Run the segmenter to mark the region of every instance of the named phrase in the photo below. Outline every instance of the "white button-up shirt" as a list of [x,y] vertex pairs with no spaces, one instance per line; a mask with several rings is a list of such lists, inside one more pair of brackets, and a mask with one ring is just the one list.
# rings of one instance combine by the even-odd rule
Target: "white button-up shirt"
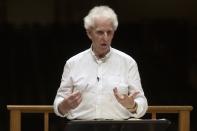
[[[147,101],[141,86],[141,83],[137,65],[133,58],[126,54],[113,48],[110,48],[110,52],[102,59],[97,59],[97,58],[92,51],[92,49],[90,48],[72,57],[66,62],[63,73],[61,83],[54,101],[54,110],[56,114],[62,117],[67,116],[68,119],[82,119],[86,120],[97,119],[113,119],[118,120],[127,119],[131,117],[139,118],[145,114],[148,106]],[[119,93],[123,94],[127,94],[133,90],[136,90],[140,92],[135,99],[138,106],[136,113],[131,113],[117,101],[114,95],[113,90],[116,86]],[[82,94],[82,101],[77,108],[71,110],[66,114],[63,115],[58,112],[58,106],[63,100],[66,96],[76,90],[79,90]]]

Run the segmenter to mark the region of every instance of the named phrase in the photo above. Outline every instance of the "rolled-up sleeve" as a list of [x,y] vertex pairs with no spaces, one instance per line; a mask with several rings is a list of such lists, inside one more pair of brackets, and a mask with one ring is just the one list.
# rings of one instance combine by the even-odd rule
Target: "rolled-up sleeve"
[[54,110],[55,114],[61,117],[64,117],[68,115],[66,114],[61,114],[58,109],[59,104],[63,101],[65,97],[66,97],[70,94],[71,94],[73,86],[72,85],[72,81],[70,75],[70,67],[68,62],[67,62],[64,67],[64,71],[63,72],[60,86],[58,90],[57,91],[57,92],[53,105]]
[[141,85],[141,81],[137,65],[138,64],[134,61],[133,60],[129,69],[128,81],[129,85],[129,89],[130,91],[135,90],[141,92],[136,96],[135,101],[136,102],[138,106],[136,112],[131,114],[133,116],[131,117],[139,118],[143,116],[146,112],[148,108],[148,103]]

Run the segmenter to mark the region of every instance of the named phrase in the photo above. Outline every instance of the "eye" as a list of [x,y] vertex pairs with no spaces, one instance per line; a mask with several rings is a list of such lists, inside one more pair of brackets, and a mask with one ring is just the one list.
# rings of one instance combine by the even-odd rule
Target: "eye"
[[110,35],[112,34],[112,31],[107,31],[107,34]]
[[105,34],[104,33],[103,31],[96,31],[96,34],[101,35]]

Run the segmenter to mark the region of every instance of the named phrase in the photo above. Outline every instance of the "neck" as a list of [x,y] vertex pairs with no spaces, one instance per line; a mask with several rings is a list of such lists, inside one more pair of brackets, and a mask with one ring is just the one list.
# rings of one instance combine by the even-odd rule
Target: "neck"
[[108,54],[110,51],[110,49],[109,49],[105,52],[100,52],[96,50],[92,47],[92,50],[97,58],[100,59],[105,57],[107,53]]
[[104,58],[106,54],[102,54],[98,55],[96,53],[96,57],[99,59]]
[[100,53],[100,54],[94,50],[93,51],[94,53],[97,58],[100,59],[104,58],[109,51],[108,51],[104,53]]

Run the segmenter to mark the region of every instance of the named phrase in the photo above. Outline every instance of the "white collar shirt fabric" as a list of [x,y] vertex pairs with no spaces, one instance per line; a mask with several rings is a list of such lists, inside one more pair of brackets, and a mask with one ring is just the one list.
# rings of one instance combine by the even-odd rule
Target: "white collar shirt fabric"
[[[134,59],[128,55],[120,51],[110,47],[110,51],[103,59],[97,59],[91,48],[90,48],[70,58],[65,64],[60,86],[57,92],[54,102],[54,111],[58,116],[65,117],[72,120],[75,119],[91,120],[96,119],[106,119],[121,120],[131,118],[131,117],[138,118],[142,117],[145,114],[148,107],[147,100],[145,96],[142,88],[139,74],[137,65]],[[133,90],[136,90],[140,92],[135,99],[135,101],[138,105],[136,113],[132,113],[120,104],[116,99],[113,92],[113,88],[117,87],[119,93],[123,94],[127,94]],[[58,112],[58,106],[63,100],[67,95],[76,90],[79,90],[82,94],[82,101],[77,108],[71,110],[66,114],[63,115]]]

